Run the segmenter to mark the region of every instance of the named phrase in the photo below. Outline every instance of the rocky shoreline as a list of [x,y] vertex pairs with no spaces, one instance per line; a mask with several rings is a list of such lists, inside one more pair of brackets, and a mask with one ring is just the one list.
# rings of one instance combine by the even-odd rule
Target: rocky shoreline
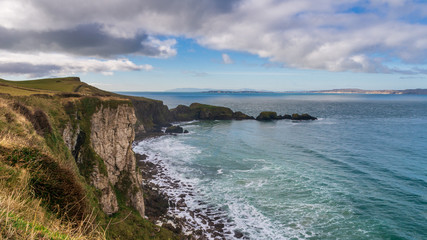
[[[184,239],[228,239],[232,238],[243,239],[248,239],[241,231],[231,231],[226,228],[226,225],[231,223],[224,211],[213,207],[202,201],[196,201],[199,207],[195,209],[190,208],[187,204],[188,198],[197,194],[192,185],[170,177],[166,172],[167,170],[163,164],[161,159],[151,159],[145,154],[136,153],[138,165],[142,172],[143,178],[142,186],[146,205],[146,217],[157,225],[164,227],[177,234],[181,234]],[[168,188],[177,189],[182,189],[179,194],[168,194]],[[161,177],[162,184],[157,183]]]

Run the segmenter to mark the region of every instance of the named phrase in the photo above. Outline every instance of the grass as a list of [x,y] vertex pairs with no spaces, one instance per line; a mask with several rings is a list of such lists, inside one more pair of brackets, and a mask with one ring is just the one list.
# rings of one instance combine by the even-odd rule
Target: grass
[[0,93],[7,94],[14,96],[27,96],[35,94],[45,94],[50,95],[64,93],[78,93],[84,95],[109,96],[119,96],[116,94],[110,93],[96,88],[89,85],[85,83],[80,81],[79,77],[69,77],[65,78],[55,78],[41,79],[22,81],[12,81],[8,80],[0,79]]
[[70,77],[68,78],[59,78],[41,79],[37,80],[19,81],[14,81],[0,80],[0,83],[6,84],[11,86],[24,88],[31,89],[46,90],[60,92],[73,92],[82,84],[78,78]]
[[1,80],[0,83],[0,93],[12,95],[17,96],[24,96],[34,94],[50,94],[52,93],[48,91],[38,90],[33,90],[15,87],[16,86],[10,86],[5,84],[1,84]]
[[[90,215],[86,218],[77,222],[70,222],[65,219],[58,218],[53,214],[46,211],[43,201],[33,196],[31,185],[31,173],[26,169],[11,166],[0,160],[0,239],[82,239],[105,239],[105,231],[98,226],[93,224],[94,217]],[[4,147],[0,156],[3,160],[5,151]]]

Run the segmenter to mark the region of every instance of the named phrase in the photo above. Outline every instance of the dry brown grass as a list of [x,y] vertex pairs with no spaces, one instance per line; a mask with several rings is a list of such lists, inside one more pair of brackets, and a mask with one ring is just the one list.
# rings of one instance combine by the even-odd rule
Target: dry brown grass
[[67,220],[58,218],[53,214],[47,211],[44,207],[41,199],[34,198],[30,189],[29,183],[32,175],[25,169],[16,168],[0,163],[0,239],[77,239],[81,240],[90,239],[105,239],[105,233],[100,227],[94,224],[95,216],[89,213],[83,220],[71,222]]

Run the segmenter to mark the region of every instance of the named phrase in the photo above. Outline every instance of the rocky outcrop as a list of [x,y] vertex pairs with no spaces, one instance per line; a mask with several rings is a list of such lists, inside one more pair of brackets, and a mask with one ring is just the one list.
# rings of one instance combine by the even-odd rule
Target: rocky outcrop
[[302,114],[299,114],[295,113],[291,115],[286,114],[282,116],[277,114],[276,112],[267,111],[263,111],[265,112],[261,112],[257,117],[256,120],[261,121],[281,120],[283,119],[296,120],[317,120],[317,118],[310,115],[306,113]]
[[276,112],[268,111],[263,111],[265,112],[261,112],[256,118],[256,120],[261,121],[265,121],[276,120],[281,119],[280,116],[278,116]]
[[[92,115],[90,141],[93,149],[103,161],[97,165],[92,174],[93,185],[101,190],[102,194],[100,203],[103,209],[106,213],[112,213],[118,210],[117,201],[112,186],[116,187],[128,196],[129,204],[135,208],[144,217],[144,204],[142,191],[140,186],[142,179],[136,165],[136,160],[132,148],[132,143],[135,136],[134,127],[137,119],[136,118],[134,108],[130,105],[122,104],[115,107],[104,107],[103,105]],[[105,171],[100,171],[104,164],[105,164]]]
[[67,104],[71,122],[66,125],[63,131],[62,136],[65,144],[70,150],[77,163],[81,175],[85,177],[87,181],[98,190],[98,198],[101,209],[108,215],[115,213],[119,210],[119,206],[116,194],[117,190],[126,196],[127,203],[134,208],[144,217],[145,209],[141,185],[142,179],[141,175],[136,165],[136,160],[131,147],[135,137],[135,128],[141,131],[145,131],[143,123],[136,127],[137,118],[133,107],[130,101],[119,101],[111,100],[103,101],[99,99],[91,98],[93,99],[82,99],[82,103],[76,102],[72,104]]
[[173,121],[181,121],[202,120],[234,120],[253,119],[253,117],[247,115],[241,112],[233,112],[230,108],[197,103],[192,103],[190,106],[180,105],[175,108],[170,110],[172,117]]
[[162,127],[170,126],[170,122],[175,121],[172,117],[171,113],[166,105],[164,105],[162,101],[155,100],[138,97],[129,97],[131,100],[135,110],[135,114],[138,120],[137,126],[143,126],[144,131],[141,132],[147,132],[160,131]]
[[172,127],[168,127],[165,131],[165,133],[184,133],[184,129],[182,127],[178,126],[170,126]]

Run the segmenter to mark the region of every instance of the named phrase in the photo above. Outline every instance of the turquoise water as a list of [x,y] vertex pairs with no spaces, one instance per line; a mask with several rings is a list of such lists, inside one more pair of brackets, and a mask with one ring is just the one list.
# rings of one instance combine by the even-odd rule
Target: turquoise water
[[[216,211],[228,232],[227,239],[233,239],[236,229],[251,239],[427,239],[427,96],[375,95],[269,94],[232,94],[228,95],[191,93],[132,93],[161,100],[171,107],[196,102],[221,105],[256,116],[261,110],[273,110],[281,114],[294,112],[307,113],[319,117],[319,121],[299,122],[287,120],[271,122],[243,121],[214,121],[192,122],[183,124],[191,133],[175,136],[165,136],[140,142],[135,148],[136,152],[146,153],[151,161],[159,161],[167,170],[156,180],[170,196],[193,192],[185,197],[189,210]],[[164,176],[179,181],[183,188],[168,188]],[[196,216],[193,224],[204,226]],[[180,213],[189,218],[189,214]]]

